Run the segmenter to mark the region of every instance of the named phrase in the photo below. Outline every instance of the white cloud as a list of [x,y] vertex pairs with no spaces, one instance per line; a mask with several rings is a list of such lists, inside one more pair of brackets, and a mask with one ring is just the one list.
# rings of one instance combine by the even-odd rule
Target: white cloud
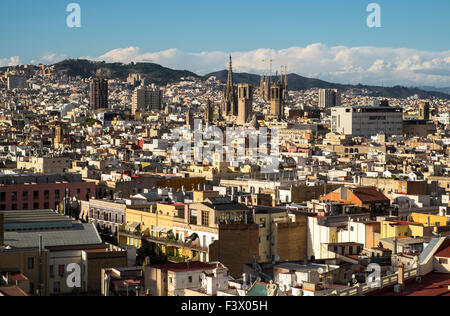
[[0,67],[13,66],[19,65],[20,64],[20,60],[19,56],[12,56],[14,57],[6,58],[0,58]]
[[[439,87],[450,86],[450,51],[440,52],[434,52],[405,48],[350,47],[342,46],[330,47],[319,42],[305,47],[292,47],[280,50],[276,50],[264,48],[245,52],[232,52],[234,71],[259,73],[268,72],[268,62],[262,61],[272,58],[274,72],[283,65],[288,65],[288,71],[308,77],[312,77],[333,82],[356,84],[360,83],[378,85],[399,85],[414,86],[433,85]],[[92,59],[110,62],[154,62],[170,68],[187,69],[200,74],[204,74],[227,68],[228,53],[219,51],[195,53],[184,52],[177,49],[172,49],[156,52],[142,52],[139,46],[112,50],[101,56]]]
[[[234,71],[239,72],[248,72],[260,74],[269,70],[268,62],[262,61],[272,58],[274,72],[280,69],[281,65],[287,65],[289,72],[305,76],[338,83],[364,84],[392,86],[393,85],[450,87],[450,51],[438,52],[426,51],[407,48],[352,47],[340,46],[331,47],[320,43],[316,43],[303,47],[292,47],[280,50],[264,48],[248,51],[232,52]],[[185,52],[175,48],[156,52],[144,52],[139,47],[133,46],[126,48],[119,48],[109,51],[98,57],[86,57],[93,60],[125,63],[136,62],[153,62],[169,68],[189,70],[199,74],[205,74],[227,68],[228,58],[229,53],[220,51],[204,52]],[[48,53],[41,57],[38,62],[53,63],[63,59],[68,56]],[[8,64],[14,62],[10,59],[0,59],[0,64]]]
[[31,64],[54,64],[59,62],[68,58],[68,55],[64,54],[50,53],[45,53],[44,55],[37,59],[35,59],[31,60]]

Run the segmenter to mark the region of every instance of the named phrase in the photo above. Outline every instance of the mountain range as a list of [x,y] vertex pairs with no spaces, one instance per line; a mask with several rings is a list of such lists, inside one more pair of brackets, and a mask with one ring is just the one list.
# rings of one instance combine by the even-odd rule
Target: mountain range
[[[192,77],[205,80],[210,77],[214,76],[223,83],[227,82],[228,71],[224,70],[201,76],[187,70],[176,70],[164,67],[154,63],[132,63],[128,64],[116,63],[97,62],[81,59],[70,59],[59,62],[53,65],[56,71],[60,73],[65,73],[71,76],[79,76],[83,78],[88,78],[100,73],[106,77],[112,79],[126,80],[129,74],[134,73],[139,73],[145,76],[150,82],[163,85],[169,83],[178,81],[184,77]],[[342,91],[352,90],[359,94],[377,97],[394,98],[404,98],[411,97],[416,95],[420,98],[429,98],[450,99],[450,88],[419,87],[421,88],[399,86],[387,87],[364,85],[360,84],[356,85],[333,83],[317,79],[304,77],[297,74],[287,74],[288,79],[289,89],[297,91],[315,88],[340,89]],[[233,73],[233,78],[235,83],[249,83],[256,87],[260,84],[260,75],[245,73]],[[0,69],[4,71],[6,67]]]
[[[296,74],[287,74],[289,89],[297,91],[301,90],[305,90],[313,88],[338,89],[342,91],[355,90],[362,94],[376,97],[395,98],[406,98],[416,95],[420,98],[431,98],[450,99],[450,91],[446,92],[446,90],[439,91],[437,88],[431,89],[423,89],[412,87],[397,86],[391,87],[373,86],[358,84],[360,85],[350,85],[326,82],[322,80],[304,77]],[[255,86],[259,86],[261,77],[257,75],[245,73],[233,73],[233,81],[236,83],[249,83]],[[228,75],[228,70],[223,70],[218,72],[213,72],[203,77],[206,78],[214,76],[223,83],[226,83]]]

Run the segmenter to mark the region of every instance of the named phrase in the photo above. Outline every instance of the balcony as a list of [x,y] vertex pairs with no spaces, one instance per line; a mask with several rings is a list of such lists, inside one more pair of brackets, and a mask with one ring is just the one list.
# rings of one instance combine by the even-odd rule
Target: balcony
[[189,249],[195,251],[197,251],[206,253],[210,252],[208,248],[195,245],[181,241],[167,238],[151,236],[147,236],[142,233],[134,233],[123,230],[122,229],[119,233],[120,236],[122,236],[147,240],[148,242],[169,246],[180,248]]

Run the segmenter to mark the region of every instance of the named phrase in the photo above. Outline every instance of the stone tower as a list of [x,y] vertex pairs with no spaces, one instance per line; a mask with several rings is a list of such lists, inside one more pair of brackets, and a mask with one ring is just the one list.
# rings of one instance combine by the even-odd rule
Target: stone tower
[[276,117],[280,119],[284,119],[284,110],[283,91],[284,89],[282,84],[280,83],[275,83],[271,85],[270,93],[271,97],[270,103],[271,101],[271,116]]
[[221,113],[223,118],[228,119],[232,116],[237,116],[238,112],[237,103],[237,97],[236,88],[233,82],[232,63],[232,59],[230,55],[228,75],[227,84],[224,90],[223,97]]
[[237,125],[244,125],[251,117],[253,110],[253,87],[249,84],[238,84],[238,110]]

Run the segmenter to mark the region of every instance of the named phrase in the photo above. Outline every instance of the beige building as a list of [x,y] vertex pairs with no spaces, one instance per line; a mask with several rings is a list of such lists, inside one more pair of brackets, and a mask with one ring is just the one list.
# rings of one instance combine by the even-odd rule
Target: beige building
[[17,169],[28,170],[35,173],[61,173],[66,172],[72,167],[71,163],[70,158],[66,157],[27,157],[17,160]]
[[147,293],[151,296],[184,296],[186,290],[200,289],[210,273],[217,276],[215,285],[211,284],[211,293],[228,289],[227,268],[218,262],[211,263],[195,262],[189,262],[187,263],[182,263],[158,265],[145,267],[145,288]]

